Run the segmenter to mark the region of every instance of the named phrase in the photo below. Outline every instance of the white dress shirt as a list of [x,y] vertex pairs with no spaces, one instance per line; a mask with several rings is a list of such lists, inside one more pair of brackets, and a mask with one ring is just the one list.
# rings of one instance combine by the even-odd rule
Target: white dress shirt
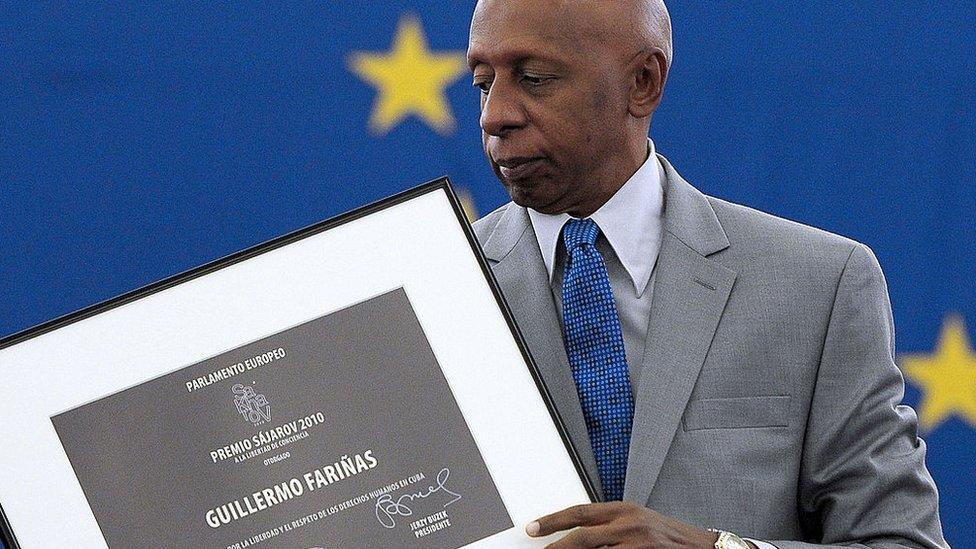
[[[632,389],[636,395],[640,370],[647,339],[653,285],[652,280],[663,237],[664,185],[665,177],[663,168],[656,157],[654,143],[648,139],[648,158],[614,195],[590,217],[601,229],[596,245],[606,264],[621,326]],[[568,214],[544,214],[529,208],[528,212],[550,280],[560,320],[562,320],[562,283],[566,252],[561,239],[562,227],[572,217]],[[772,544],[747,538],[760,549],[777,549]]]

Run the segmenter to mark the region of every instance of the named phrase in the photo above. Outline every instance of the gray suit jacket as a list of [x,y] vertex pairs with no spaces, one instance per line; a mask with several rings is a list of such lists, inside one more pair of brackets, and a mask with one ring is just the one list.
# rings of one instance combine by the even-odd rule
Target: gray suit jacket
[[[656,268],[648,340],[638,380],[624,498],[689,523],[732,531],[742,536],[770,540],[782,549],[810,547],[817,543],[864,547],[947,547],[941,532],[936,487],[924,464],[925,443],[917,437],[915,412],[901,405],[904,383],[893,359],[895,337],[886,286],[878,261],[866,245],[705,195],[686,182],[662,156],[666,175],[665,232]],[[591,479],[600,482],[564,345],[546,269],[526,209],[510,203],[475,223],[475,232]]]

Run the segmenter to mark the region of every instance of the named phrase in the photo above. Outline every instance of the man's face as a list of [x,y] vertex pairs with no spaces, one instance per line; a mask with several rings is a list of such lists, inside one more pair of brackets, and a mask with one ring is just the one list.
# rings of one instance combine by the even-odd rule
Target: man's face
[[608,179],[615,176],[614,156],[624,151],[628,130],[626,52],[614,51],[612,38],[600,32],[601,25],[591,12],[603,2],[547,0],[483,0],[478,3],[471,24],[468,58],[474,85],[481,89],[481,124],[484,148],[490,165],[515,202],[544,213],[578,212]]

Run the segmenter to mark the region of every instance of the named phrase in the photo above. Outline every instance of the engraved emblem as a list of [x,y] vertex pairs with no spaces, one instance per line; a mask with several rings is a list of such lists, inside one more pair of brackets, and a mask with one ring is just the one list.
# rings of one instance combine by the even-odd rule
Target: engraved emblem
[[254,426],[259,426],[271,420],[270,405],[266,397],[262,394],[257,394],[252,387],[240,384],[236,384],[232,388],[235,404],[239,413],[247,420],[251,422]]

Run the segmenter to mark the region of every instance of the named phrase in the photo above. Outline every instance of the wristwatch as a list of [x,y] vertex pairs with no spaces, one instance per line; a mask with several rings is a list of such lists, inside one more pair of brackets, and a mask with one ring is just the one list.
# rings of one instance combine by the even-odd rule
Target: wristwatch
[[714,545],[714,549],[751,549],[749,544],[747,543],[738,536],[729,532],[713,529],[708,530],[719,534],[718,538]]

